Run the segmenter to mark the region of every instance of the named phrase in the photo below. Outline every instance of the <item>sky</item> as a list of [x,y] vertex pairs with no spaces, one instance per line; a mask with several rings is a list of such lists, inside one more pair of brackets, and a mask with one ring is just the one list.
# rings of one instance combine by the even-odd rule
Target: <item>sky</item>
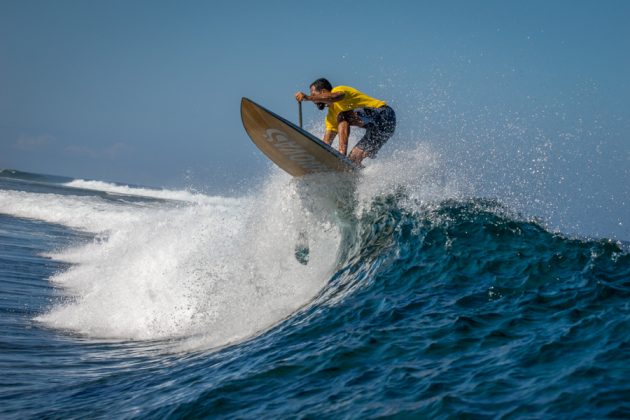
[[[307,91],[310,81],[325,76],[334,84],[350,85],[391,104],[398,114],[397,133],[383,153],[391,153],[425,143],[436,149],[449,168],[480,179],[479,195],[525,195],[529,199],[567,203],[568,216],[583,224],[596,217],[603,222],[586,229],[595,234],[617,234],[629,240],[630,130],[630,1],[348,1],[326,2],[287,1],[243,2],[173,1],[67,1],[0,0],[0,168],[160,187],[194,187],[217,193],[238,189],[268,172],[269,162],[249,140],[240,122],[239,103],[243,95],[290,119],[297,121],[296,90]],[[308,104],[304,108],[307,127],[320,127],[324,115]]]

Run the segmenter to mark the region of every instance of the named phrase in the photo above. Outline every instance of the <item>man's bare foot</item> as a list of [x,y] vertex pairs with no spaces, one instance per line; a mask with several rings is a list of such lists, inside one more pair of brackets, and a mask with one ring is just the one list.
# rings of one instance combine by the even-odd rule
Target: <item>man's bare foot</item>
[[357,147],[354,147],[350,153],[349,158],[351,160],[356,164],[362,168],[363,168],[362,162],[367,156],[368,158],[368,153]]

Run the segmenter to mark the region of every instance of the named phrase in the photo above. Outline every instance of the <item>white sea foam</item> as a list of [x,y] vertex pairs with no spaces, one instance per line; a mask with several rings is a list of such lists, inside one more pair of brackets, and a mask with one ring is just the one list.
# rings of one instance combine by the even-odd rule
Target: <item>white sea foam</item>
[[[71,330],[91,337],[123,339],[154,339],[183,337],[194,340],[196,346],[218,346],[248,337],[275,324],[311,300],[326,283],[334,267],[339,238],[337,231],[329,222],[306,211],[296,192],[296,185],[287,175],[276,173],[261,193],[238,199],[211,197],[178,207],[161,203],[125,203],[100,197],[45,194],[0,190],[0,212],[20,217],[33,218],[95,233],[95,240],[49,254],[52,259],[74,263],[70,268],[53,276],[50,280],[67,298],[36,319],[54,328]],[[299,229],[306,229],[310,238],[310,260],[307,266],[299,264],[294,257],[294,247]]]

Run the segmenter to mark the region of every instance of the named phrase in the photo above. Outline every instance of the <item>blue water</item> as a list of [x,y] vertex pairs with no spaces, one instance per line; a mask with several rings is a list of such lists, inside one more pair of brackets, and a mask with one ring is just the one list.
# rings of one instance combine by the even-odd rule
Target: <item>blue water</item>
[[[449,192],[448,186],[437,192],[396,183],[378,188],[364,181],[329,196],[330,183],[301,185],[278,173],[246,197],[226,198],[4,171],[0,175],[0,417],[229,417],[403,417],[612,418],[630,417],[630,261],[627,242],[568,237],[502,205],[500,200],[476,198]],[[295,260],[294,248],[300,231],[307,236],[308,265]],[[373,180],[383,178],[376,168]]]

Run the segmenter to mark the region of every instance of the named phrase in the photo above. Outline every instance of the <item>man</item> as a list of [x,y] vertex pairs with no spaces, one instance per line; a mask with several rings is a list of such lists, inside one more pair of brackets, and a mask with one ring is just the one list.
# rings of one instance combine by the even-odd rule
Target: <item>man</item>
[[328,80],[321,78],[314,81],[310,86],[310,96],[298,91],[295,95],[297,101],[313,101],[320,110],[329,107],[325,122],[326,130],[323,140],[329,146],[339,133],[339,152],[345,156],[347,155],[347,148],[350,131],[350,125],[365,128],[365,134],[350,153],[349,158],[359,165],[367,157],[374,158],[379,150],[389,139],[394,133],[396,122],[394,110],[383,101],[371,97],[349,86],[337,86],[333,88]]

